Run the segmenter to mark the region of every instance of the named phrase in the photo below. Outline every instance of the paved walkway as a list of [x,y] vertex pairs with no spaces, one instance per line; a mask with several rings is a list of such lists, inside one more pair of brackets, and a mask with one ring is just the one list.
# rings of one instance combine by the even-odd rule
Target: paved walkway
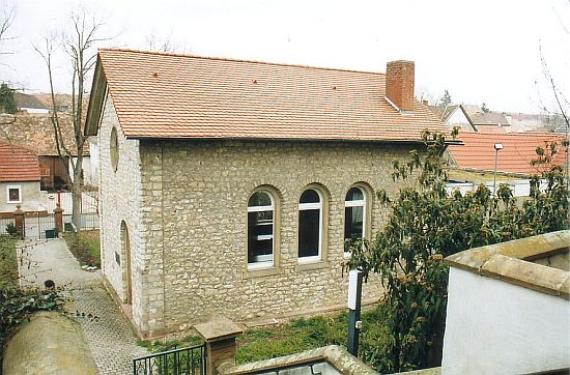
[[43,287],[44,283],[48,279],[54,281],[57,286],[66,286],[66,290],[71,300],[74,311],[69,311],[81,325],[90,350],[101,374],[132,374],[132,359],[147,354],[145,349],[137,346],[135,337],[127,320],[104,288],[99,271],[89,272],[81,270],[80,266],[68,249],[64,240],[60,239],[51,240],[25,241],[20,247],[22,255],[20,267],[21,284]]

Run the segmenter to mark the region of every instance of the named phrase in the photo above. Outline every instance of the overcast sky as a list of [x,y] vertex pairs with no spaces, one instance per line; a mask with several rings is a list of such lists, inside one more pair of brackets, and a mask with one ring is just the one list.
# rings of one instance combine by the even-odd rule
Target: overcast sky
[[[570,2],[566,0],[507,0],[385,1],[381,0],[343,1],[317,0],[308,1],[232,0],[217,1],[207,0],[102,0],[92,1],[70,0],[0,0],[0,4],[15,6],[15,20],[9,34],[14,38],[0,46],[2,51],[10,51],[10,55],[0,54],[0,81],[9,81],[32,92],[49,90],[45,67],[31,46],[39,43],[50,32],[69,29],[69,14],[80,5],[106,23],[101,36],[114,36],[104,46],[138,49],[149,49],[149,38],[158,41],[170,40],[177,51],[197,55],[234,58],[383,72],[387,61],[398,59],[408,59],[416,61],[416,95],[437,99],[446,88],[456,103],[488,104],[489,109],[503,111],[538,112],[542,103],[551,107],[553,100],[546,86],[540,59],[539,43],[558,85],[570,94]],[[56,73],[56,90],[69,93],[69,67],[61,52]]]

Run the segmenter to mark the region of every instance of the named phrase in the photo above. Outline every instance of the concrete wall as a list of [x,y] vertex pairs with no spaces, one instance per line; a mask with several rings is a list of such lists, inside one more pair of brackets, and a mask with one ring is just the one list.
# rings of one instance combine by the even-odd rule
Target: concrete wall
[[[142,240],[145,230],[140,227],[141,201],[140,162],[138,140],[126,140],[120,128],[115,110],[110,96],[107,96],[98,136],[99,154],[100,158],[99,169],[101,185],[99,189],[100,199],[100,225],[102,268],[103,274],[116,293],[122,303],[132,303],[132,318],[136,326],[144,329],[142,313],[143,296],[142,277],[147,272],[153,272],[154,265],[143,271],[144,259],[144,244]],[[110,144],[111,132],[113,127],[117,128],[119,144],[119,158],[117,171],[112,167],[110,159]],[[121,221],[126,223],[130,255],[121,244]],[[132,283],[132,295],[129,299],[128,282]],[[129,268],[131,273],[130,278],[128,274]]]
[[[393,195],[397,188],[390,176],[393,160],[406,158],[411,146],[322,143],[233,142],[229,141],[205,142],[141,142],[142,180],[142,225],[144,232],[144,272],[150,274],[143,285],[148,334],[187,328],[193,324],[221,315],[237,321],[260,320],[326,311],[346,307],[347,277],[342,274],[344,227],[344,200],[347,192],[353,184],[361,182],[370,188],[372,233],[382,227],[386,217],[386,209],[375,200],[375,191],[383,188]],[[278,260],[274,268],[250,272],[247,267],[247,201],[257,187],[269,185],[277,194],[279,222],[276,256]],[[327,220],[323,261],[299,265],[297,240],[299,197],[309,184],[320,184],[327,202],[324,216]],[[365,301],[371,301],[380,297],[382,289],[378,279],[373,278],[364,288]]]
[[[43,211],[47,209],[47,201],[40,191],[40,181],[34,181],[32,182],[20,182],[0,183],[0,212],[11,212],[15,211],[17,205],[22,205],[21,209],[25,211]],[[17,186],[21,187],[21,199],[22,203],[7,203],[7,190],[8,186]]]
[[570,303],[561,297],[541,293],[502,281],[481,276],[467,271],[452,267],[450,271],[447,317],[443,353],[442,373],[447,375],[460,374],[515,374],[530,373],[570,367],[570,337],[567,332],[570,325]]

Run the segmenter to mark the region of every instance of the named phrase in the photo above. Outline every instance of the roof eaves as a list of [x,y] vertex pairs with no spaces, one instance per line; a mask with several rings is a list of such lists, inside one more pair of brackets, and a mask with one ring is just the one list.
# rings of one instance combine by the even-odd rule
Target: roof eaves
[[[334,142],[345,143],[396,143],[419,144],[425,144],[426,142],[421,139],[365,139],[343,138],[289,138],[267,137],[227,137],[223,136],[217,137],[160,137],[127,135],[126,138],[136,140],[159,141],[219,141],[223,140],[230,141],[264,142],[302,142],[329,143]],[[462,141],[450,141],[445,144],[463,145]]]
[[89,98],[89,102],[84,129],[84,133],[88,136],[92,136],[97,135],[100,117],[101,116],[106,92],[107,84],[101,61],[99,55],[98,56],[92,83],[91,94]]

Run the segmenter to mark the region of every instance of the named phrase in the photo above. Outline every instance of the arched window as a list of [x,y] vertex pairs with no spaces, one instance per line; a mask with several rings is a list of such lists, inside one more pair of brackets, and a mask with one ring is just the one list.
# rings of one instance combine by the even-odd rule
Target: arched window
[[274,259],[274,210],[275,206],[273,198],[271,194],[265,191],[257,191],[250,197],[248,205],[248,267],[251,268],[269,266],[273,265]]
[[117,131],[115,127],[113,127],[111,131],[110,146],[110,158],[113,171],[117,171],[118,165],[119,154],[118,137]]
[[348,240],[355,240],[364,238],[366,234],[366,194],[360,187],[352,187],[347,193],[345,199],[345,213],[344,236],[345,241]]
[[323,202],[321,194],[316,190],[312,189],[308,189],[301,195],[299,204],[298,253],[299,261],[308,261],[320,259],[322,247],[322,234],[323,230],[322,226],[323,220],[322,216]]
[[129,233],[126,222],[122,220],[120,227],[121,256],[115,253],[116,260],[119,265],[121,257],[123,262],[122,269],[123,293],[123,303],[128,304],[132,304],[132,292],[131,269],[131,250],[129,237]]

